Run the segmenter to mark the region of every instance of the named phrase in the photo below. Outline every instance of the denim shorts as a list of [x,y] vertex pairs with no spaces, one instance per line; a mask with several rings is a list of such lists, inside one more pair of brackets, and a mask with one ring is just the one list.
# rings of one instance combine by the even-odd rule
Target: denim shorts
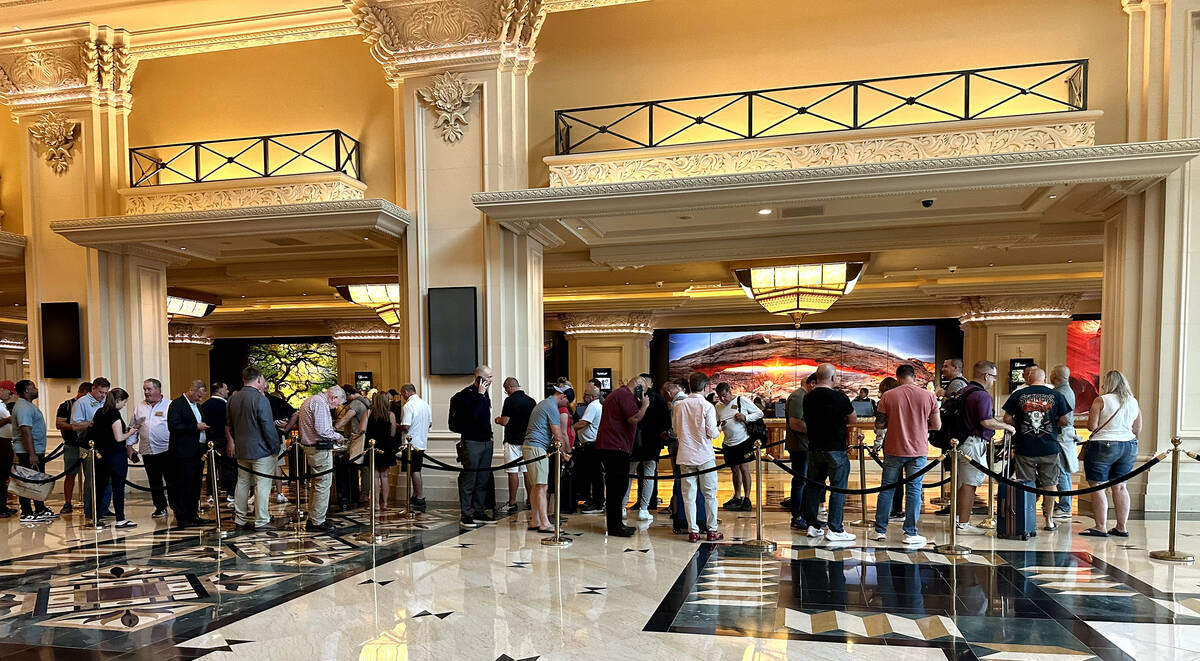
[[1132,470],[1137,457],[1137,439],[1129,441],[1088,441],[1084,456],[1084,463],[1085,475],[1088,482],[1097,483],[1108,481],[1126,474]]

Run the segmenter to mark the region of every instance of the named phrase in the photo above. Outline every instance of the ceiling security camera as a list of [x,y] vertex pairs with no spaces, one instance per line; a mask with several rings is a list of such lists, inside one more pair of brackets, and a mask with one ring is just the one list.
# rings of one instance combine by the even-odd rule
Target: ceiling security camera
[[655,283],[657,288],[662,288],[664,284],[663,281],[658,281]]
[[920,201],[923,208],[929,208],[933,207],[936,200],[936,198],[927,198]]

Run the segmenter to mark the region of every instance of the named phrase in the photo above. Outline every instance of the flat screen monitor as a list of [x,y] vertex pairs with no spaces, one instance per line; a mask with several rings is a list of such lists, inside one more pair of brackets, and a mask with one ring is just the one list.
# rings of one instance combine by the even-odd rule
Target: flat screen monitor
[[79,303],[75,302],[41,303],[41,351],[44,378],[65,378],[78,379],[82,377],[83,369]]
[[478,328],[476,291],[474,287],[429,288],[427,299],[430,375],[455,375],[472,374],[478,363]]
[[875,407],[872,402],[868,401],[852,400],[852,406],[857,417],[862,418],[875,416]]

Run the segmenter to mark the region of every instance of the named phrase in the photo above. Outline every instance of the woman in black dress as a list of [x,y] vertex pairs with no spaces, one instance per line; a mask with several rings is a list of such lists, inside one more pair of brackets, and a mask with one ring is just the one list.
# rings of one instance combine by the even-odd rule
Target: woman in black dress
[[376,502],[380,509],[387,509],[388,470],[397,464],[396,455],[398,445],[396,437],[397,423],[395,416],[390,407],[391,401],[386,392],[377,392],[373,395],[371,408],[368,415],[364,417],[359,431],[365,433],[366,439],[375,441],[375,473],[373,477],[373,483],[376,496]]
[[139,431],[141,420],[134,420],[134,426],[126,428],[121,412],[128,399],[128,393],[120,388],[112,388],[102,406],[94,415],[88,439],[95,442],[95,449],[100,454],[95,466],[95,493],[102,493],[112,479],[112,502],[116,519],[116,528],[122,529],[136,527],[136,523],[126,519],[124,510],[125,480],[128,473],[128,462],[134,451],[133,447],[125,442]]

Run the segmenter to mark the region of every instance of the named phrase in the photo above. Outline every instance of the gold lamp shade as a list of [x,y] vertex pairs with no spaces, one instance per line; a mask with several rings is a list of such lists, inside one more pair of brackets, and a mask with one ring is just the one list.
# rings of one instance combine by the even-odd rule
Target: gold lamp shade
[[167,309],[167,313],[169,317],[179,316],[194,317],[204,317],[212,313],[215,308],[214,304],[207,302],[179,296],[168,295],[166,303]]
[[401,306],[397,303],[387,303],[382,305],[375,307],[375,311],[384,322],[392,327],[400,327],[402,324],[401,314],[402,316]]
[[735,270],[734,274],[748,297],[756,301],[767,311],[774,314],[791,316],[798,328],[804,315],[825,312],[838,300],[852,291],[863,269],[863,262],[836,262],[832,263],[754,267]]
[[380,284],[353,284],[336,286],[336,289],[343,298],[357,304],[370,307],[375,307],[387,304],[400,302],[400,283],[382,283]]

